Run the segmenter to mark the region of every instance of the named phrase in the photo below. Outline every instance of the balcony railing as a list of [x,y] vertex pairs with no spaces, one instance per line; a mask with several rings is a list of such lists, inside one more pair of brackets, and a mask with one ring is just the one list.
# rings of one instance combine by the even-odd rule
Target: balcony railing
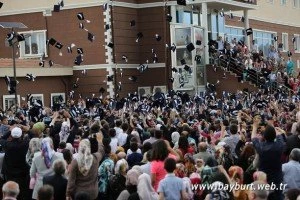
[[232,0],[234,1],[246,3],[251,4],[257,5],[257,0]]

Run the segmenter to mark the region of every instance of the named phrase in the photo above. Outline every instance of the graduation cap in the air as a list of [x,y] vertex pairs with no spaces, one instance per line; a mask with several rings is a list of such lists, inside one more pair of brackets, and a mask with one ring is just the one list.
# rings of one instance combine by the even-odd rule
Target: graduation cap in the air
[[130,26],[135,26],[136,24],[135,20],[131,20],[130,22]]
[[61,0],[60,5],[62,7],[64,7],[64,2],[65,1]]
[[107,44],[108,47],[113,48],[114,46],[115,45],[111,42]]
[[190,66],[186,65],[184,66],[184,70],[190,73],[191,75],[192,71],[192,70]]
[[174,52],[175,52],[176,48],[176,46],[174,42],[170,47],[170,50]]
[[292,52],[290,51],[288,51],[287,54],[288,57],[291,57],[292,56]]
[[107,75],[107,82],[112,82],[114,79],[114,75]]
[[17,37],[17,41],[20,42],[21,41],[25,41],[25,37],[24,34],[18,34]]
[[160,41],[162,39],[160,35],[158,34],[156,34],[155,37],[156,41]]
[[126,55],[122,55],[122,60],[124,60],[127,64],[128,61],[128,57]]
[[26,74],[25,79],[28,81],[35,81],[35,79],[36,77],[31,74]]
[[234,18],[233,14],[230,10],[229,18],[232,19]]
[[224,13],[223,7],[222,10],[220,12],[220,16],[223,17],[224,17],[225,14]]
[[85,18],[83,12],[81,12],[77,14],[77,18],[81,21],[84,20],[88,23],[90,23],[90,21],[89,20],[85,20]]
[[172,83],[174,82],[174,78],[173,77],[168,80]]
[[245,19],[243,15],[239,20],[240,21],[244,23]]
[[143,37],[143,33],[141,32],[140,31],[137,35],[137,36],[136,42],[140,42],[138,41]]
[[105,2],[102,6],[103,10],[106,11],[108,7],[108,4],[106,3]]
[[5,81],[8,88],[7,87],[9,94],[14,94],[16,89],[17,81],[7,76],[3,77],[5,78]]
[[3,2],[0,2],[0,8],[2,8],[3,4]]
[[56,12],[60,12],[61,5],[59,4],[55,5],[54,6],[53,11]]
[[202,43],[202,41],[200,40],[196,40],[196,45],[201,45]]
[[296,39],[296,37],[293,37],[292,39],[292,43],[295,43]]
[[83,61],[82,54],[78,55],[75,59],[74,64],[76,65],[80,65]]
[[86,29],[83,23],[79,23],[79,28],[85,30],[87,33],[88,31],[88,29]]
[[55,47],[58,49],[62,49],[63,45],[62,43],[58,42],[55,44]]
[[85,69],[81,71],[82,75],[84,75],[84,77],[87,73],[87,70]]
[[186,6],[186,0],[177,0],[177,4],[180,5]]
[[110,25],[109,24],[105,24],[105,30],[109,30],[110,29]]
[[51,38],[48,40],[47,41],[48,46],[49,44],[53,46],[55,45],[57,41],[53,38]]
[[55,63],[51,60],[49,60],[49,67],[52,67],[54,64]]
[[180,61],[181,65],[185,65],[186,63],[185,59],[181,59]]
[[128,78],[130,81],[135,82],[137,81],[137,77],[136,76],[132,76]]
[[77,48],[77,53],[79,54],[83,54],[83,48]]
[[78,84],[79,79],[78,77],[74,83],[73,82],[73,86],[74,90],[76,87],[77,89],[79,85]]
[[253,34],[253,29],[252,28],[249,28],[247,29],[246,30],[247,37],[248,36]]
[[39,62],[39,66],[42,67],[44,67],[44,61],[43,60]]
[[278,49],[282,49],[283,47],[283,43],[279,43],[278,45]]
[[91,43],[92,42],[95,40],[95,37],[92,33],[88,32],[88,39]]
[[117,86],[117,90],[120,91],[122,90],[122,83],[120,82],[118,82]]
[[140,72],[141,73],[142,73],[146,70],[148,69],[148,64],[141,64],[141,66],[140,64],[138,68],[137,68]]
[[278,36],[275,36],[274,39],[274,41],[278,41]]
[[186,46],[186,47],[189,52],[193,51],[195,48],[194,44],[192,43],[191,43]]
[[200,55],[196,55],[195,58],[196,63],[197,62],[201,62],[202,57]]
[[178,73],[178,69],[177,71],[176,67],[172,67],[171,69],[173,71],[171,72]]
[[156,53],[154,53],[154,57],[151,59],[153,59],[153,63],[158,63],[158,58]]
[[99,90],[99,93],[102,94],[106,91],[102,86]]
[[166,20],[169,22],[171,22],[173,17],[169,14],[166,15]]
[[12,33],[8,33],[6,37],[7,41],[11,42],[14,38],[15,36],[15,32],[10,32]]

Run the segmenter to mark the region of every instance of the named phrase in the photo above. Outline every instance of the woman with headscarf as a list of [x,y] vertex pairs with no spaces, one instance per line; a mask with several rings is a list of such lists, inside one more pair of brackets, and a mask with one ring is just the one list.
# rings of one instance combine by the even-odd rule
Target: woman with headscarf
[[41,145],[41,152],[37,152],[34,156],[32,162],[32,164],[30,170],[30,175],[31,179],[36,179],[35,185],[34,186],[32,198],[36,200],[38,196],[37,194],[38,190],[43,186],[43,177],[46,176],[54,174],[53,170],[52,165],[54,161],[58,159],[62,159],[63,161],[63,155],[60,153],[54,151],[53,148],[53,142],[51,138],[47,137],[42,140]]
[[[143,200],[158,200],[158,195],[154,190],[154,189],[151,184],[151,178],[148,174],[144,173],[140,175],[138,179],[137,190],[137,196],[133,197],[136,199]],[[133,200],[133,198],[129,199],[132,200]]]
[[129,198],[133,198],[133,196],[135,196],[137,192],[137,189],[138,179],[141,174],[139,170],[135,169],[132,169],[127,172],[126,183],[126,189],[122,191],[117,199],[118,200],[129,200]]
[[32,138],[29,143],[29,147],[26,155],[26,161],[30,167],[32,165],[32,161],[35,153],[40,152],[41,148],[41,139],[39,138]]
[[60,142],[67,142],[68,138],[70,134],[70,121],[71,120],[67,119],[68,120],[62,123],[60,133],[59,131]]
[[[104,149],[102,143],[102,134],[98,133],[96,135],[97,138],[84,139],[80,141],[78,152],[78,154],[75,159],[73,159],[70,166],[69,177],[67,188],[67,199],[73,199],[77,191],[83,191],[89,193],[91,200],[97,199],[98,193],[98,179],[97,181],[98,173],[98,167],[101,160],[104,154]],[[93,141],[96,139],[98,145]]]

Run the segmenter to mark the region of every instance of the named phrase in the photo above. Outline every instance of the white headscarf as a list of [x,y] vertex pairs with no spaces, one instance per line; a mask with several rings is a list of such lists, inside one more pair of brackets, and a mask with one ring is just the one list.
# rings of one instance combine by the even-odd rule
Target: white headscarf
[[70,127],[68,123],[69,122],[63,122],[61,128],[61,129],[59,133],[60,138],[60,142],[66,142],[70,134]]
[[77,164],[78,162],[79,171],[85,176],[88,174],[93,162],[93,157],[91,153],[90,141],[88,139],[84,139],[80,141],[79,147],[78,154],[76,158]]
[[149,175],[145,173],[144,173],[140,175],[138,179],[137,192],[139,196],[140,200],[158,200],[158,195],[155,191],[151,184],[151,179]]
[[173,132],[171,135],[172,143],[175,145],[178,141],[180,137],[180,136],[179,132]]
[[115,174],[119,174],[120,173],[120,169],[121,167],[125,167],[126,170],[126,172],[129,167],[127,161],[123,158],[119,160],[118,160],[115,166]]

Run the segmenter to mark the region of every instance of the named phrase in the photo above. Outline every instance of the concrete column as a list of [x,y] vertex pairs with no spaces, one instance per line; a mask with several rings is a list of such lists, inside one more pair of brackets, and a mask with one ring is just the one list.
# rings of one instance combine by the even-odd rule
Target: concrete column
[[170,22],[175,23],[176,23],[176,7],[177,6],[174,5],[170,6],[170,14],[172,17],[172,21]]
[[201,25],[204,29],[204,40],[203,42],[205,46],[204,49],[205,53],[204,51],[205,59],[205,65],[208,64],[209,64],[209,56],[208,39],[208,22],[207,13],[208,15],[207,7],[207,3],[205,2],[201,4],[201,10],[202,14]]
[[[244,15],[244,20],[245,18],[244,22],[244,26],[245,30],[251,27],[248,26],[250,26],[249,23],[248,10],[245,10],[243,11]],[[245,32],[245,42],[244,40],[246,46],[250,49],[251,48],[250,45],[251,44],[250,40],[250,36],[247,36],[246,31]]]

